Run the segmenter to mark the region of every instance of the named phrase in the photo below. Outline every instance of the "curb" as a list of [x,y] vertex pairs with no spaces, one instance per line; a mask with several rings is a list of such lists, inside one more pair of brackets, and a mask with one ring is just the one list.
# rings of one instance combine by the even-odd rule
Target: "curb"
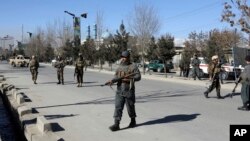
[[26,105],[24,95],[20,92],[18,92],[14,85],[9,84],[5,81],[1,81],[0,84],[0,90],[2,94],[4,102],[5,100],[7,105],[7,106],[12,115],[19,126],[19,128],[24,135],[27,140],[28,141],[63,141],[65,140],[59,137],[52,131],[52,127],[50,122],[43,116],[39,116],[38,114],[33,114],[32,112],[32,108],[31,108]]

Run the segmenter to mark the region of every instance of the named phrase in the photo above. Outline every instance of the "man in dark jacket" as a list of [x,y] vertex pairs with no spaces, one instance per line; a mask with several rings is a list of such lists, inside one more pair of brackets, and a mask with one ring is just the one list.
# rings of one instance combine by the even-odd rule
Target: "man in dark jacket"
[[195,53],[194,57],[191,62],[193,75],[194,80],[196,80],[196,77],[200,80],[199,72],[200,70],[199,66],[201,62],[200,61],[198,58],[198,55],[196,54]]
[[[135,117],[136,119],[135,104],[135,81],[140,81],[141,77],[140,72],[137,66],[137,65],[131,63],[130,60],[130,53],[127,51],[123,51],[121,57],[121,63],[117,69],[115,73],[114,78],[116,78],[126,77],[123,79],[117,83],[117,89],[115,99],[115,104],[114,121],[114,125],[113,125],[109,127],[111,131],[116,131],[120,129],[119,125],[121,120],[124,106],[126,104],[129,116],[131,119],[131,121],[128,127],[132,128],[136,126],[136,122]],[[124,76],[126,76],[133,73],[135,73],[134,75],[127,77]],[[112,82],[110,79],[110,84],[112,84]]]
[[250,93],[250,55],[247,55],[245,58],[245,60],[247,64],[244,69],[244,70],[241,74],[239,78],[239,82],[242,84],[241,91],[241,97],[243,104],[243,106],[238,108],[238,110],[240,110],[249,111],[250,109],[250,95],[249,97]]

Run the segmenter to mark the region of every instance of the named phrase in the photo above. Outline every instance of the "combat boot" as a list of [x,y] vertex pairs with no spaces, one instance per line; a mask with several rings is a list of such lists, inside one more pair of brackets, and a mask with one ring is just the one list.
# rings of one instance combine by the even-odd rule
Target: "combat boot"
[[136,122],[135,118],[131,118],[131,121],[128,127],[128,128],[132,128],[136,127]]
[[208,92],[206,91],[205,90],[204,95],[206,98],[210,98],[208,96]]
[[115,123],[111,126],[108,128],[112,131],[116,131],[120,130],[119,123],[120,125],[120,121],[119,120],[115,120]]
[[60,80],[57,84],[61,84]]
[[239,107],[238,106],[238,110],[249,111],[250,110],[246,103],[244,103],[243,106]]
[[219,90],[217,93],[217,99],[223,99],[223,98],[220,94]]

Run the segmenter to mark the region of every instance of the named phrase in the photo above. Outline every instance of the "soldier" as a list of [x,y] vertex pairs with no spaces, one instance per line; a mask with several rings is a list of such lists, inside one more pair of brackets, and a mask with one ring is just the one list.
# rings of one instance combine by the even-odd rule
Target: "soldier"
[[75,66],[75,73],[77,76],[77,80],[78,84],[77,87],[82,87],[83,81],[84,70],[83,72],[84,67],[86,64],[85,60],[83,58],[82,53],[79,53],[79,57],[76,61]]
[[212,56],[212,61],[208,66],[209,80],[213,82],[212,83],[207,90],[207,91],[204,92],[205,97],[208,98],[208,94],[215,88],[216,88],[217,96],[218,99],[222,99],[221,95],[220,94],[220,88],[221,88],[220,84],[220,80],[219,76],[221,69],[221,64],[219,64],[218,56],[217,55],[213,55],[215,56]]
[[247,55],[245,58],[245,60],[247,64],[244,69],[244,70],[241,74],[239,78],[240,79],[237,81],[242,83],[241,92],[241,97],[243,104],[243,106],[239,107],[238,106],[238,110],[240,110],[249,111],[250,109],[250,105],[249,107],[250,101],[250,95],[249,97],[250,89],[250,55]]
[[55,65],[55,66],[57,69],[57,73],[58,83],[56,84],[60,84],[64,85],[64,78],[63,73],[65,65],[65,63],[61,56],[58,56],[57,60],[58,59]]
[[36,83],[38,72],[39,63],[34,55],[33,55],[29,64],[30,68],[30,71],[32,75],[32,79],[34,83],[34,84],[38,84]]
[[[127,51],[123,51],[121,57],[121,63],[117,69],[115,73],[114,78],[120,78],[132,73],[136,73],[136,74],[129,77],[123,79],[117,83],[117,89],[115,98],[115,102],[114,121],[114,125],[113,125],[109,127],[111,131],[116,131],[120,129],[119,125],[121,120],[124,106],[125,102],[128,112],[129,116],[131,119],[131,121],[128,127],[132,128],[136,126],[136,122],[135,117],[136,119],[135,104],[135,84],[134,86],[135,81],[140,81],[141,77],[140,72],[137,66],[137,65],[131,63],[130,60],[130,53]],[[109,83],[111,86],[112,82],[110,79]]]
[[201,80],[199,74],[199,70],[200,72],[199,68],[200,70],[199,66],[201,62],[200,61],[198,58],[197,54],[195,54],[194,57],[191,62],[193,75],[194,80],[196,80],[196,76],[199,80]]

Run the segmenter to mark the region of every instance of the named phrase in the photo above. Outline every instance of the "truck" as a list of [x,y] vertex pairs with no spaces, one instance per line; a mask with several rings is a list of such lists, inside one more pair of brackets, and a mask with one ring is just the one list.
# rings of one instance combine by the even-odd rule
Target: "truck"
[[9,64],[13,66],[14,67],[18,66],[21,67],[28,67],[29,65],[29,59],[24,59],[26,58],[22,55],[15,55],[17,56],[10,57],[9,60]]
[[[161,60],[151,60],[147,66],[147,68],[146,66],[147,71],[153,70],[151,71],[158,72],[164,72],[164,66],[165,66],[163,61]],[[174,68],[172,63],[168,62],[170,63],[167,63],[166,70],[166,72],[170,72],[170,70]]]

